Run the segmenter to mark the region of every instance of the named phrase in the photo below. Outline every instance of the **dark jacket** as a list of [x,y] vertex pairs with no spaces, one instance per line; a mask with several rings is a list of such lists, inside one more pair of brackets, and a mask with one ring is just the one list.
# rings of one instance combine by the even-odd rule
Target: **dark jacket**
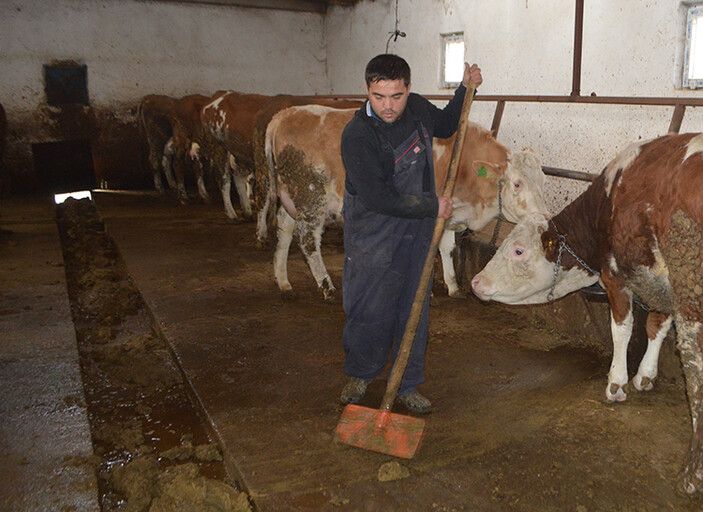
[[[414,218],[437,217],[438,203],[435,193],[424,186],[426,193],[421,196],[401,195],[393,186],[394,161],[393,148],[413,133],[420,121],[431,137],[447,138],[454,134],[457,129],[462,105],[466,90],[461,84],[457,89],[453,99],[441,110],[419,94],[411,93],[404,112],[396,122],[389,124],[367,115],[366,104],[359,110],[345,128],[342,137],[341,152],[346,171],[345,187],[348,193],[359,197],[365,207],[372,211],[395,217]],[[427,176],[424,180],[426,184],[431,182],[431,177]]]

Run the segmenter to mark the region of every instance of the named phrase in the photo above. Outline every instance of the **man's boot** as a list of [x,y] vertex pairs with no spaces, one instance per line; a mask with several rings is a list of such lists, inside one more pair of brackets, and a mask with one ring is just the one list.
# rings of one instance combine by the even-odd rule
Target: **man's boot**
[[404,405],[410,412],[421,415],[427,414],[432,411],[432,406],[430,400],[423,396],[416,390],[409,390],[398,396],[397,401]]
[[372,381],[369,379],[363,379],[354,377],[350,377],[340,396],[340,402],[343,404],[354,404],[359,402],[364,395],[368,385]]

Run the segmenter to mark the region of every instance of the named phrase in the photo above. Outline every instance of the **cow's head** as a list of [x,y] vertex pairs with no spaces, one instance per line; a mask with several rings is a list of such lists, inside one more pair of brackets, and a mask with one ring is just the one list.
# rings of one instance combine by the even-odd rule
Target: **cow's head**
[[538,213],[544,216],[550,216],[543,195],[545,178],[539,157],[531,150],[526,149],[519,152],[513,153],[510,158],[507,170],[502,178],[501,190],[502,206],[502,212],[508,221],[516,223],[529,214]]
[[542,214],[531,214],[522,220],[512,231],[498,249],[496,253],[483,270],[474,277],[471,283],[475,295],[484,301],[492,300],[508,304],[535,304],[549,302],[551,292],[553,300],[569,293],[595,283],[599,276],[590,274],[578,265],[567,269],[557,268],[556,264],[560,241],[554,232],[548,230],[548,221]]

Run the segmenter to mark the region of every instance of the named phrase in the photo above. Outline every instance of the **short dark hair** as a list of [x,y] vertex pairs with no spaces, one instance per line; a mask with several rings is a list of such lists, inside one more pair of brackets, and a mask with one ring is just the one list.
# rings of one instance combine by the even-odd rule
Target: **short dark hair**
[[365,75],[367,88],[372,83],[384,80],[395,80],[402,79],[406,87],[410,84],[411,72],[408,63],[402,58],[393,54],[380,54],[370,60],[366,66]]

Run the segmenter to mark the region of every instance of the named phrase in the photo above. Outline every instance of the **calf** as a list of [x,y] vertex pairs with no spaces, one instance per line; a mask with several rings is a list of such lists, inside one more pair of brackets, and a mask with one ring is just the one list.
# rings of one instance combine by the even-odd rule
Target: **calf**
[[[278,212],[278,242],[274,258],[275,281],[284,293],[292,289],[287,276],[287,257],[293,234],[296,229],[301,249],[306,258],[317,284],[327,299],[331,298],[335,290],[320,253],[321,237],[326,219],[340,222],[345,180],[345,173],[340,150],[342,131],[354,114],[356,109],[337,109],[316,105],[290,107],[276,114],[268,125],[266,136],[266,156],[269,161],[271,196],[278,196],[281,202]],[[465,139],[454,196],[456,206],[441,245],[445,281],[452,296],[458,291],[450,254],[454,246],[454,230],[479,229],[499,214],[502,199],[502,210],[508,220],[516,221],[528,211],[547,213],[541,194],[543,176],[538,159],[532,153],[522,153],[511,160],[508,150],[492,138],[490,133],[475,124],[470,124]],[[446,177],[453,138],[434,143],[435,173],[439,191],[443,185]],[[266,206],[259,212],[257,232],[260,239],[266,235]]]
[[632,384],[639,390],[650,390],[656,377],[659,348],[674,318],[677,328],[677,342],[686,379],[693,431],[687,463],[681,476],[680,489],[692,495],[703,488],[703,427],[699,420],[703,407],[703,303],[703,134],[669,135],[632,145],[618,155],[584,193],[551,220],[535,217],[524,220],[507,237],[494,257],[472,281],[473,292],[483,300],[494,300],[510,304],[533,304],[546,302],[601,280],[609,298],[614,352],[605,395],[610,402],[626,400],[624,387],[628,379],[626,352],[633,325],[632,301],[635,295],[650,308],[647,325],[649,344]]
[[218,94],[202,108],[201,119],[207,135],[212,142],[211,146],[215,154],[213,166],[218,174],[226,214],[231,220],[238,217],[232,205],[230,195],[232,177],[246,218],[252,216],[251,198],[254,175],[254,157],[253,138],[256,115],[271,97],[255,94],[246,94],[230,91],[226,91]]

